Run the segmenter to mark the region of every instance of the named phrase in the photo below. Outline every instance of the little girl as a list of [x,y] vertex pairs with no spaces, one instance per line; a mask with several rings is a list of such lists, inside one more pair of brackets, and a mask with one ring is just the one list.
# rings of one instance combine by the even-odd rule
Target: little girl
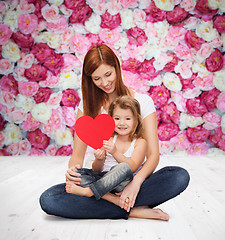
[[[115,128],[113,136],[107,141],[103,141],[103,147],[94,151],[95,159],[92,164],[92,169],[83,168],[75,170],[81,175],[81,181],[79,186],[70,181],[67,180],[66,185],[66,192],[88,197],[94,196],[97,200],[101,198],[108,200],[108,196],[113,193],[120,193],[129,183],[133,179],[133,175],[140,167],[144,160],[147,149],[147,144],[145,138],[144,140],[143,131],[142,120],[140,112],[140,106],[137,100],[128,96],[120,96],[112,102],[109,108],[109,115],[112,116],[115,122]],[[117,205],[120,205],[120,199],[114,194],[115,198],[112,202]],[[167,216],[159,216],[160,219],[167,220]],[[161,212],[155,215],[165,214]],[[156,218],[156,216],[148,217],[149,218]],[[130,199],[126,199],[127,204]],[[138,217],[145,217],[145,213],[144,215]]]

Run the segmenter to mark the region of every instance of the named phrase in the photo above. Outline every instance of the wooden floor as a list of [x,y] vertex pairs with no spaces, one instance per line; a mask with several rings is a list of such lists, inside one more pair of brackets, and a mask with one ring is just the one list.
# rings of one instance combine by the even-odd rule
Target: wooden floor
[[131,218],[127,220],[77,220],[65,219],[46,215],[40,208],[39,203],[39,196],[44,190],[52,185],[63,182],[65,178],[64,174],[67,168],[68,157],[0,157],[0,240],[34,240],[38,239],[43,240],[65,240],[69,239],[88,240],[122,240],[126,239],[133,240],[225,240],[225,156],[217,157],[194,157],[162,156],[159,167],[174,165],[185,167],[189,172],[191,176],[191,181],[187,190],[176,198],[159,206],[171,216],[169,222],[164,222],[155,220],[135,219]]

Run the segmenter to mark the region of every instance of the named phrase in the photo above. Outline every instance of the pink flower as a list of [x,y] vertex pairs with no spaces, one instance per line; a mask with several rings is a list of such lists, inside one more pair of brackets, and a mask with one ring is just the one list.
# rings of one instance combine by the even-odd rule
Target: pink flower
[[7,150],[10,154],[14,155],[18,155],[19,153],[19,143],[14,143],[10,144],[7,148]]
[[219,128],[214,129],[212,133],[210,134],[209,138],[209,142],[214,146],[224,151],[225,151],[225,135],[222,131],[220,126]]
[[21,60],[18,61],[19,65],[23,68],[30,68],[35,61],[36,61],[34,55],[32,54],[22,54]]
[[91,45],[92,47],[95,46],[102,44],[103,44],[103,42],[100,38],[98,34],[87,33],[86,36],[89,40],[90,43],[91,41]]
[[3,45],[7,43],[10,38],[12,34],[12,30],[10,29],[8,25],[2,24],[0,24],[0,45]]
[[16,109],[15,107],[11,108],[6,108],[6,112],[5,114],[6,118],[9,122],[20,123],[21,123],[26,119],[27,115],[27,114],[21,111]]
[[26,154],[30,151],[31,147],[31,146],[28,140],[26,139],[19,142],[19,154],[22,155]]
[[38,19],[36,15],[32,14],[21,14],[18,18],[18,26],[20,31],[24,34],[31,34],[37,26],[38,24]]
[[80,34],[76,34],[72,37],[71,42],[71,46],[72,50],[73,50],[80,54],[81,55],[85,55],[86,53],[89,49],[91,45],[90,44],[90,43],[86,37]]
[[64,106],[71,107],[75,108],[79,103],[80,101],[80,97],[79,97],[77,92],[75,91],[77,90],[71,89],[67,89],[62,91],[63,95],[62,97],[61,104]]
[[215,49],[207,59],[206,58],[205,65],[208,71],[213,72],[219,71],[223,68],[224,62],[223,56],[220,50],[219,49]]
[[77,1],[71,0],[65,0],[64,3],[66,7],[73,10],[74,9],[82,7],[85,3],[85,0],[75,0]]
[[179,130],[179,126],[177,124],[170,122],[167,123],[163,122],[159,125],[158,130],[158,134],[160,142],[161,141],[168,141],[172,138],[178,134]]
[[36,93],[33,97],[36,103],[37,104],[43,102],[47,102],[49,99],[52,92],[53,91],[49,88],[40,87]]
[[199,97],[195,97],[197,98],[188,99],[186,103],[186,106],[188,111],[191,115],[196,117],[200,117],[207,112],[208,112],[206,105],[203,103],[201,101]]
[[3,14],[6,12],[7,8],[6,2],[1,1],[0,4],[0,13]]
[[33,64],[31,67],[31,68],[25,70],[24,75],[29,81],[41,81],[46,80],[47,76],[47,71],[46,67],[45,67],[40,64]]
[[42,7],[41,11],[42,15],[47,22],[53,22],[53,23],[57,22],[60,16],[59,15],[59,10],[57,6],[53,5],[49,6],[47,3],[44,7]]
[[168,101],[170,97],[170,93],[168,89],[163,85],[159,86],[155,86],[151,87],[149,91],[149,95],[153,100],[155,105],[160,108],[164,106]]
[[205,16],[205,14],[210,16],[212,15],[216,15],[216,14],[218,10],[218,9],[213,10],[209,8],[208,1],[209,0],[201,0],[197,1],[195,8],[197,10],[203,15],[204,14]]
[[191,142],[188,139],[186,135],[186,131],[181,131],[183,132],[179,132],[175,137],[171,138],[171,143],[175,145],[175,148],[182,151],[187,149],[191,146]]
[[48,156],[55,156],[55,155],[57,151],[57,147],[55,145],[51,144],[46,148],[46,150],[45,151]]
[[100,27],[105,28],[109,28],[111,30],[117,27],[121,24],[121,18],[119,13],[115,15],[111,15],[107,10],[102,16],[101,14],[101,23]]
[[202,103],[204,103],[207,107],[209,111],[212,111],[216,109],[216,105],[217,99],[220,93],[220,91],[218,89],[214,88],[211,90],[203,93],[200,98]]
[[120,0],[122,7],[127,8],[134,8],[138,6],[138,2],[140,1],[136,0]]
[[127,60],[123,61],[121,66],[123,70],[132,72],[133,73],[137,73],[139,68],[140,68],[141,64],[142,63],[135,58],[130,58]]
[[46,134],[48,137],[53,138],[54,138],[54,134],[55,130],[51,124],[47,123],[48,124],[41,124],[40,128],[42,132]]
[[0,62],[0,74],[7,75],[13,72],[14,65],[13,62],[12,64],[10,60],[6,59],[1,59]]
[[185,44],[179,44],[175,49],[175,53],[176,53],[178,58],[183,59],[187,59],[191,57],[192,53],[188,46]]
[[161,71],[156,71],[156,69],[155,69],[153,64],[155,60],[153,57],[152,59],[148,60],[144,60],[144,62],[142,63],[138,69],[138,72],[142,78],[147,79],[152,79],[158,76],[159,75]]
[[193,74],[191,69],[192,65],[192,62],[187,60],[183,60],[185,61],[180,61],[179,60],[178,65],[175,66],[175,72],[177,73],[181,73],[179,74],[183,77],[181,78],[187,79],[191,78]]
[[19,6],[20,11],[24,13],[30,13],[35,11],[35,8],[33,4],[29,4],[27,0],[21,0]]
[[19,82],[18,83],[18,88],[20,93],[27,96],[32,96],[37,92],[39,87],[38,83],[34,82],[31,82],[21,81]]
[[197,57],[201,60],[203,60],[210,56],[211,53],[213,49],[212,45],[207,43],[203,43],[201,47],[198,51],[197,53]]
[[55,155],[56,156],[71,156],[72,154],[73,149],[72,148],[69,144],[68,146],[63,146],[58,149]]
[[200,143],[205,142],[208,138],[210,134],[210,131],[206,129],[199,125],[199,126],[192,128],[188,127],[186,131],[186,135],[188,139],[191,143]]
[[61,54],[58,54],[54,52],[49,58],[45,61],[44,66],[50,70],[55,76],[59,73],[60,73],[61,70],[63,66],[64,62],[63,58]]
[[39,149],[37,149],[33,147],[32,147],[30,151],[28,156],[46,156],[45,152]]
[[113,48],[113,44],[114,44],[118,41],[120,40],[121,32],[121,28],[119,27],[116,28],[111,30],[109,29],[101,29],[99,33],[99,36],[101,40],[109,45]]
[[2,148],[1,150],[0,148],[0,156],[11,156],[13,155],[9,153],[6,148]]
[[43,150],[46,149],[49,144],[50,140],[50,138],[39,129],[36,130],[31,132],[28,132],[27,137],[28,141],[31,143],[32,147]]
[[74,126],[76,119],[76,112],[73,107],[69,107],[63,106],[62,109],[63,119],[64,117],[65,123],[66,125],[71,127]]
[[59,78],[58,76],[54,76],[52,72],[48,71],[47,72],[47,77],[45,81],[42,81],[38,84],[43,87],[47,87],[52,88],[57,87],[58,81],[59,83]]
[[176,6],[172,11],[168,11],[166,14],[166,17],[169,24],[176,24],[181,22],[185,20],[189,15],[189,13],[184,10],[184,9],[179,6]]
[[162,115],[162,121],[165,122],[171,122],[171,121],[175,123],[176,124],[178,124],[180,119],[180,113],[177,108],[175,104],[172,102],[168,103],[170,104],[165,105],[161,108],[162,112],[161,117]]
[[6,123],[3,117],[2,116],[1,114],[0,116],[0,130],[1,132],[4,128]]
[[221,33],[225,33],[225,15],[216,15],[213,20],[213,23],[214,27],[218,30],[217,31]]
[[73,9],[72,15],[70,17],[70,22],[73,23],[79,23],[84,24],[84,22],[90,18],[92,14],[92,9],[88,6],[90,5],[85,4],[80,7],[77,7]]
[[5,74],[0,80],[0,86],[2,90],[3,91],[7,91],[15,95],[15,97],[18,93],[18,83],[14,78],[12,75],[5,76]]
[[171,61],[167,63],[163,69],[163,71],[168,72],[173,72],[175,67],[178,63],[179,59],[176,55],[176,54],[172,52],[168,52],[167,54],[168,56],[173,58]]
[[63,66],[62,70],[70,71],[74,69],[80,70],[82,68],[82,64],[80,60],[75,56],[71,54],[63,54],[64,63]]
[[61,129],[66,126],[64,125],[63,120],[62,111],[61,107],[60,107],[56,109],[52,109],[52,114],[50,119],[49,120],[49,124],[54,128],[52,129],[58,130],[56,129]]
[[159,125],[161,121],[162,123],[162,111],[160,109],[156,109],[156,113],[157,123],[157,128]]
[[219,94],[216,102],[216,106],[220,111],[225,112],[225,92],[223,92]]
[[205,42],[202,38],[198,37],[196,33],[193,31],[187,31],[185,35],[185,41],[187,45],[189,48],[193,48],[198,51],[198,49],[199,51],[203,43],[205,43]]
[[59,107],[60,103],[62,99],[62,93],[60,90],[59,92],[55,92],[51,94],[49,99],[47,103],[48,107],[49,105],[50,107],[55,109],[55,108]]
[[186,103],[187,99],[185,97],[184,99],[183,92],[181,91],[177,91],[179,92],[171,92],[171,97],[172,101],[176,104],[177,109],[182,112],[186,112],[187,111],[186,107]]
[[137,27],[131,28],[127,31],[127,36],[129,40],[129,43],[133,45],[140,46],[141,46],[146,42],[148,38],[145,33],[142,29],[136,26]]
[[205,123],[204,123],[203,127],[208,130],[212,130],[220,126],[221,124],[221,116],[214,112],[208,112],[203,115],[203,119]]
[[187,151],[189,155],[196,156],[206,155],[208,150],[208,146],[207,143],[194,143],[196,144],[192,144],[188,150],[189,151]]
[[4,91],[3,90],[0,94],[0,103],[1,103],[9,108],[14,107],[15,107],[15,97],[12,93]]
[[[4,133],[2,132],[4,131],[0,131],[0,149],[4,144],[4,142],[6,138]],[[1,121],[0,123],[1,125]]]
[[24,123],[21,124],[22,129],[29,131],[33,131],[39,128],[41,124],[40,122],[36,120],[32,117],[31,113],[28,113],[27,116],[26,120],[22,122]]
[[19,45],[19,46],[23,52],[27,52],[31,50],[34,44],[34,40],[32,36],[30,35],[32,34],[24,34],[19,31],[15,32],[17,33],[13,33],[12,38],[15,42],[15,43]]
[[32,49],[31,52],[36,58],[40,63],[45,63],[45,60],[46,62],[53,53],[54,55],[54,51],[45,43],[40,43],[36,44]]
[[166,18],[166,11],[164,11],[160,9],[155,5],[154,1],[151,1],[150,5],[146,8],[144,10],[146,14],[146,21],[149,22],[156,23],[154,22],[164,21]]
[[192,82],[194,86],[202,90],[207,91],[212,89],[213,87],[214,89],[213,84],[213,74],[209,74],[209,75],[202,77],[196,77],[193,82]]
[[47,28],[51,31],[55,32],[56,33],[64,33],[65,29],[66,31],[68,27],[68,23],[66,17],[62,15],[61,14],[59,18],[55,23],[53,22],[48,22],[47,24]]

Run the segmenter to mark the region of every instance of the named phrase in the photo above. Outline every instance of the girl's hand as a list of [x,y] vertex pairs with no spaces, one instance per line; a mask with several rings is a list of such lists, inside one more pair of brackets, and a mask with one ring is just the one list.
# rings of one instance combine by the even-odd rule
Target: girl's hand
[[111,141],[109,141],[103,140],[103,146],[105,150],[111,154],[114,154],[116,152],[116,148],[115,144]]
[[80,185],[81,180],[80,175],[80,173],[75,172],[74,169],[80,169],[81,167],[79,164],[74,167],[69,168],[66,173],[65,175],[66,177],[66,181],[68,181],[68,180],[73,182],[77,185]]
[[102,149],[98,149],[94,151],[94,155],[96,159],[105,160],[106,156],[106,151]]

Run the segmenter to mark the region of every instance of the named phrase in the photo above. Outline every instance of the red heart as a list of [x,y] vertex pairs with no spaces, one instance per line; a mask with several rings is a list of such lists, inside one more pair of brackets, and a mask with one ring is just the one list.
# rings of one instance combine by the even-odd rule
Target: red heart
[[76,133],[81,140],[92,148],[97,149],[101,148],[103,144],[103,140],[109,140],[113,133],[115,128],[115,123],[113,119],[110,115],[106,114],[99,114],[94,120],[92,117],[88,116],[83,116],[78,119],[75,124],[75,129]]

